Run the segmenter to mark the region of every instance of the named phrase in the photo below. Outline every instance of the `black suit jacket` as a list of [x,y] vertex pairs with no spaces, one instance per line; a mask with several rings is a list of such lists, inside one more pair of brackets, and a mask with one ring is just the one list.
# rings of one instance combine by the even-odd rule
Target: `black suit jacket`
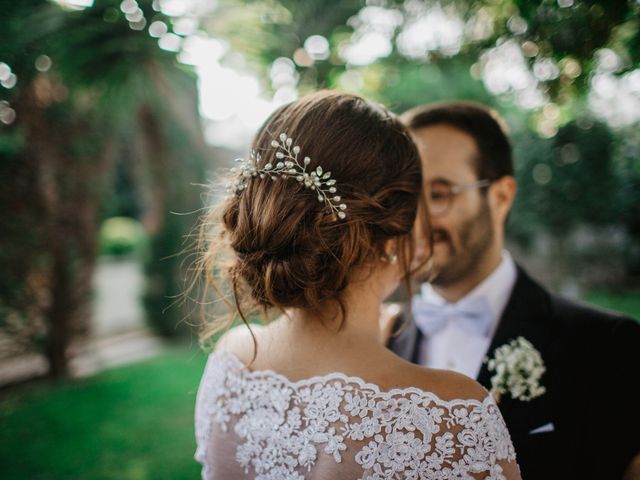
[[[541,382],[547,393],[528,402],[513,399],[506,393],[501,400],[499,406],[509,429],[524,480],[580,479],[619,480],[632,457],[640,451],[640,401],[637,393],[640,389],[640,323],[618,314],[580,305],[552,295],[528,276],[520,267],[513,290],[486,356],[491,359],[496,348],[519,336],[528,339],[541,354],[546,368]],[[406,310],[396,324],[396,335],[391,337],[388,346],[400,356],[416,363],[421,335]],[[487,389],[491,388],[491,374],[484,363],[476,379]],[[553,423],[554,431],[530,434],[531,430]]]

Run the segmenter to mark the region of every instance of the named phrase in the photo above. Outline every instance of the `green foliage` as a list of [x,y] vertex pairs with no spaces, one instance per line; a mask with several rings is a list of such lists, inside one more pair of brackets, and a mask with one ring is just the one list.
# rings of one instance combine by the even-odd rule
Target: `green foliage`
[[[322,35],[328,38],[343,38],[345,32],[349,33],[352,29],[347,26],[347,21],[361,9],[363,1],[357,0],[307,0],[303,1],[287,0],[280,1],[266,0],[226,0],[213,18],[205,19],[204,24],[205,29],[228,40],[234,48],[260,67],[267,67],[278,57],[292,57],[295,50],[301,47],[305,39],[312,35]],[[345,68],[342,61],[321,62],[308,69],[301,69],[303,74],[308,78],[301,83],[313,89],[323,85],[328,86],[327,80],[335,65],[341,71]]]
[[418,105],[432,102],[456,99],[471,99],[491,105],[496,103],[496,99],[487,92],[481,82],[471,76],[468,61],[461,58],[456,58],[445,62],[433,63],[414,63],[402,62],[392,59],[369,68],[364,76],[363,93],[368,97],[378,98],[395,111],[400,113]]
[[190,331],[190,323],[179,300],[185,288],[183,265],[184,259],[181,254],[181,247],[185,234],[191,227],[192,218],[185,216],[181,216],[167,212],[162,230],[152,236],[149,245],[147,258],[145,262],[145,272],[147,280],[143,301],[148,322],[157,333],[167,338],[173,338],[187,335]]
[[107,193],[102,202],[100,218],[105,219],[120,216],[135,218],[141,218],[143,205],[143,193],[133,177],[131,170],[131,162],[124,152],[116,163],[113,174],[113,186]]
[[640,132],[638,128],[633,127],[620,132],[617,137],[616,164],[619,180],[619,188],[620,208],[616,215],[617,220],[624,225],[631,239],[625,253],[625,258],[629,274],[636,278],[640,278]]
[[142,225],[137,221],[131,218],[123,217],[113,217],[104,221],[100,228],[100,252],[104,255],[112,255],[116,256],[141,252],[145,244],[146,236]]
[[584,293],[581,297],[586,301],[592,303],[602,308],[622,313],[631,317],[640,322],[640,291],[636,290],[626,289],[614,291],[603,289],[591,290]]
[[535,227],[542,226],[552,233],[559,234],[570,231],[577,224],[604,225],[615,223],[618,219],[617,214],[622,207],[620,195],[618,173],[614,162],[612,147],[613,137],[611,132],[605,125],[598,123],[579,126],[574,122],[562,128],[553,139],[540,139],[532,135],[524,135],[515,141],[519,183],[518,202],[514,208],[513,222],[524,222],[520,227],[524,232],[528,224]]
[[[640,3],[623,0],[606,1],[602,0],[575,1],[566,7],[555,1],[496,0],[488,3],[469,0],[445,0],[438,2],[413,2],[394,0],[375,4],[402,12],[404,22],[411,21],[416,5],[441,5],[444,10],[453,9],[463,22],[486,19],[489,30],[486,36],[476,39],[467,38],[456,56],[470,68],[487,49],[511,40],[521,45],[527,43],[535,53],[526,59],[531,69],[538,59],[553,59],[559,66],[561,71],[558,77],[544,81],[542,87],[553,102],[567,107],[567,120],[575,118],[581,109],[584,98],[590,87],[589,80],[597,65],[593,54],[599,49],[610,48],[623,60],[617,73],[623,73],[637,67],[640,56]],[[219,16],[204,23],[206,29],[229,40],[233,46],[265,71],[277,57],[293,58],[310,35],[322,35],[330,41],[331,53],[327,59],[298,67],[300,88],[304,93],[318,88],[336,86],[341,73],[351,70],[364,71],[372,69],[387,70],[393,82],[397,72],[405,73],[403,67],[423,63],[436,64],[449,63],[450,56],[435,52],[423,60],[406,59],[395,49],[388,58],[364,67],[348,67],[338,53],[350,39],[359,21],[356,17],[363,6],[362,2],[308,0],[303,2],[263,0],[226,0]],[[392,36],[394,43],[400,30],[396,29]],[[572,72],[563,70],[570,64]]]
[[70,478],[136,480],[198,478],[200,468],[193,459],[195,444],[193,416],[197,386],[203,370],[205,358],[199,351],[173,350],[149,361],[104,372],[88,379],[67,382],[58,386],[43,384],[5,393],[0,400],[0,462],[4,479],[53,479]]
[[550,154],[551,144],[549,140],[539,138],[535,133],[524,131],[515,136],[512,140],[515,171],[518,182],[518,189],[515,201],[509,216],[507,227],[507,236],[524,247],[531,247],[533,241],[536,237],[540,228],[542,220],[540,214],[537,209],[534,197],[537,193],[537,185],[532,176],[532,170],[539,161],[546,161]]
[[577,1],[570,7],[563,7],[556,2],[546,2],[517,0],[512,2],[520,16],[528,22],[528,29],[524,36],[542,42],[545,52],[559,56],[570,55],[577,58],[589,59],[594,51],[606,44],[614,33],[612,27],[623,23],[632,18],[635,9],[631,2],[624,0],[610,0],[605,2],[596,0]]
[[[155,187],[165,198],[162,208],[158,210],[160,228],[151,233],[145,265],[147,283],[143,301],[148,323],[161,335],[167,338],[174,338],[188,335],[195,320],[189,317],[180,300],[185,291],[188,272],[186,263],[190,260],[183,253],[191,247],[193,240],[189,236],[197,216],[188,212],[198,211],[202,206],[201,187],[193,185],[202,183],[209,154],[208,150],[193,138],[200,139],[201,135],[197,121],[192,129],[171,116],[167,108],[159,104],[157,116],[165,119],[157,135],[156,147],[163,147],[161,153],[159,148],[157,161],[165,164],[155,180]],[[190,112],[197,112],[195,91],[190,90],[188,98],[192,103]]]

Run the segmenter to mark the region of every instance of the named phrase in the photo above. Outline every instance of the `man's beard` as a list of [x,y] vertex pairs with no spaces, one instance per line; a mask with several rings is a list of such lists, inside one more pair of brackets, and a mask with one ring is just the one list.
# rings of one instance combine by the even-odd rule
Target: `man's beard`
[[445,242],[449,250],[446,260],[441,263],[434,257],[434,268],[430,281],[435,287],[446,287],[458,282],[476,270],[481,262],[488,252],[493,242],[494,234],[488,202],[486,200],[482,202],[479,213],[460,225],[458,232],[458,242],[454,243],[449,232],[439,229],[433,232],[434,238]]

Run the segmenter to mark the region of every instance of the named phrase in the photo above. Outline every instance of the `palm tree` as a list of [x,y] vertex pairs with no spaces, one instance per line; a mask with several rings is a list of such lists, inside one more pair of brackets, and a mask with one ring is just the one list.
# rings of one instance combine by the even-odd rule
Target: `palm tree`
[[[150,2],[128,2],[139,10],[127,19],[119,1],[100,0],[81,11],[69,11],[45,0],[29,0],[24,2],[4,2],[0,31],[11,40],[0,50],[0,61],[6,61],[18,76],[18,84],[5,96],[16,115],[15,121],[2,128],[0,146],[7,144],[14,146],[0,151],[11,160],[9,173],[23,180],[2,193],[4,214],[21,226],[3,239],[15,267],[1,281],[14,293],[0,296],[0,314],[5,318],[21,317],[32,341],[39,342],[48,359],[50,375],[58,379],[69,374],[69,359],[74,343],[88,328],[91,282],[95,265],[99,217],[104,198],[108,194],[116,161],[125,161],[139,173],[138,185],[146,194],[143,222],[152,234],[162,234],[167,208],[181,209],[189,200],[178,203],[182,184],[202,178],[204,160],[207,154],[196,114],[195,76],[192,72],[178,64],[175,53],[162,50],[142,26],[156,20],[169,23],[164,15],[153,10]],[[187,162],[175,156],[175,137],[188,141],[179,147],[192,161]],[[36,313],[26,314],[29,301],[37,301]],[[29,327],[38,317],[44,328]],[[29,241],[22,244],[20,238],[28,232]]]

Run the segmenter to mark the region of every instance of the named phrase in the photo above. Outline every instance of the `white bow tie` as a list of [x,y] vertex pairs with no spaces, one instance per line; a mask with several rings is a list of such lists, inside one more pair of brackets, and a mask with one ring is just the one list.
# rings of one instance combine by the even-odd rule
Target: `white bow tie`
[[473,298],[453,304],[447,303],[440,305],[429,303],[416,294],[412,301],[412,309],[415,323],[424,336],[432,335],[443,329],[449,321],[454,322],[467,332],[477,336],[488,337],[493,316],[488,302],[482,297]]

